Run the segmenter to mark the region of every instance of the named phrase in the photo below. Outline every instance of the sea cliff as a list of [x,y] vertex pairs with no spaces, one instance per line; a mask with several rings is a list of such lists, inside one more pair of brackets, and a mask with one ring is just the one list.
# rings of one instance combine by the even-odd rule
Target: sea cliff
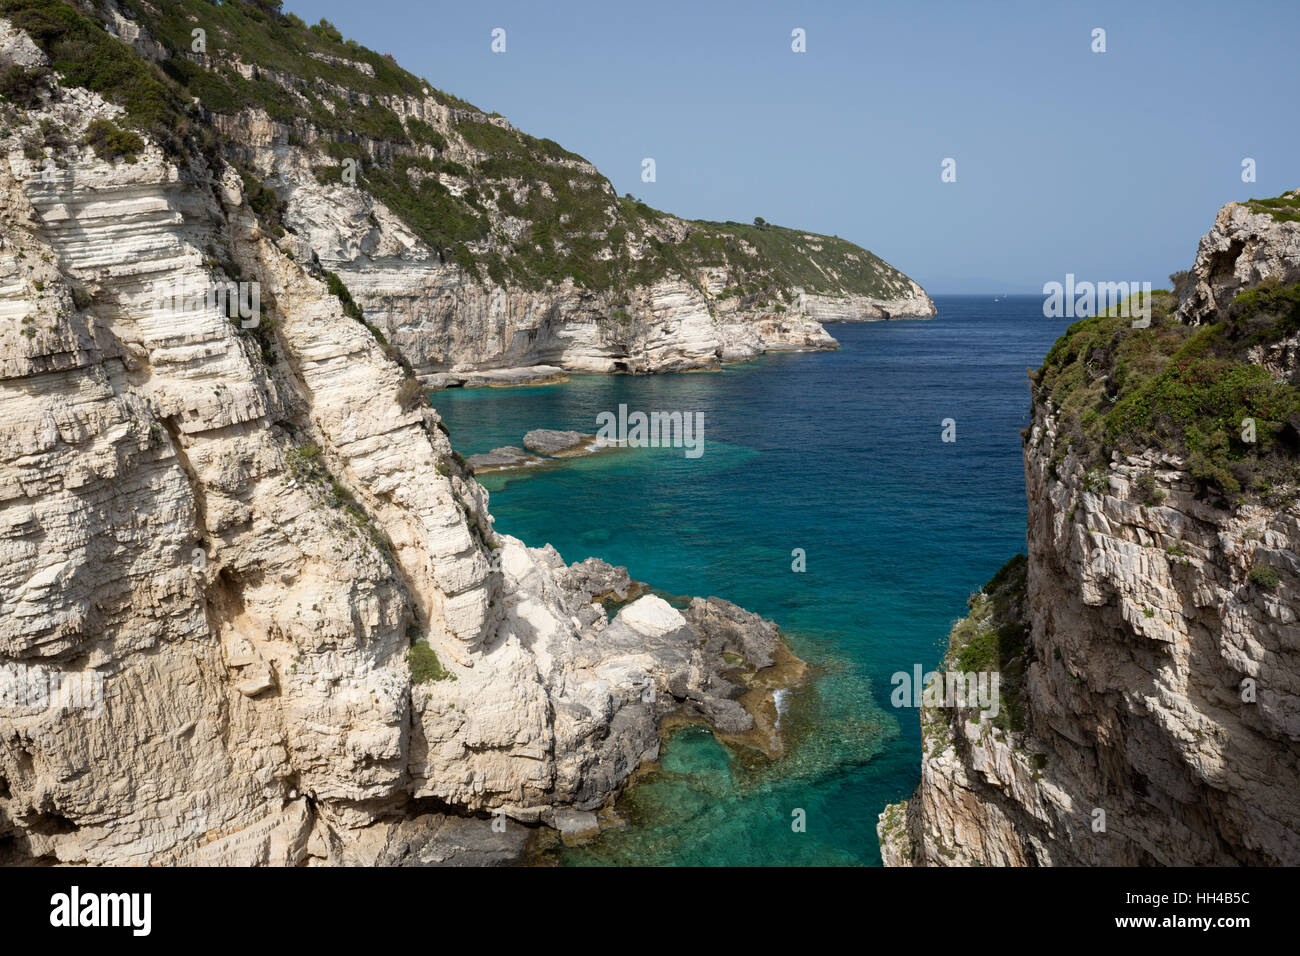
[[946,669],[1002,672],[1003,715],[993,720],[966,706],[924,709],[920,784],[912,798],[883,811],[878,830],[887,865],[1296,865],[1300,860],[1300,614],[1297,483],[1300,454],[1300,227],[1293,193],[1274,200],[1230,204],[1219,213],[1189,273],[1176,275],[1174,292],[1157,294],[1149,329],[1112,315],[1072,325],[1033,377],[1032,421],[1024,436],[1028,552],[972,599],[973,614],[953,628]]
[[[250,172],[277,150],[286,170],[308,157],[299,147],[239,145],[214,113],[181,95],[172,74],[196,81],[149,29],[183,13],[180,6],[12,4],[0,26],[4,160],[0,167],[0,863],[267,865],[517,860],[530,825],[581,833],[657,749],[664,720],[696,719],[732,736],[752,732],[755,719],[739,701],[781,641],[774,625],[718,598],[672,607],[597,558],[569,565],[550,547],[532,548],[494,528],[488,496],[462,462],[415,378],[425,358],[415,339],[388,338],[323,261],[344,262],[291,231],[299,199],[281,200]],[[205,7],[212,39],[263,7]],[[375,205],[376,234],[383,249],[404,226]],[[441,318],[475,343],[473,312],[449,310]],[[465,284],[469,263],[440,271],[437,283]]]

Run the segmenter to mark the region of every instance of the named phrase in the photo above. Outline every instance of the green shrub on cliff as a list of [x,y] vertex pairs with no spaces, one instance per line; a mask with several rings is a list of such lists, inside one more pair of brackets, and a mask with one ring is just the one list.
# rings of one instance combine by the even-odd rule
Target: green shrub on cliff
[[11,65],[0,73],[0,97],[20,107],[31,108],[40,105],[42,93],[47,89],[51,71],[46,67],[37,67],[30,70],[18,65]]
[[[606,292],[642,286],[674,274],[708,297],[699,275],[703,269],[728,268],[745,287],[744,307],[783,311],[792,301],[795,286],[817,294],[892,297],[908,291],[907,279],[871,253],[836,237],[820,236],[766,224],[688,222],[684,233],[664,229],[666,217],[639,200],[618,198],[607,179],[558,143],[517,131],[401,69],[391,58],[352,42],[325,20],[311,28],[273,2],[236,2],[119,0],[125,14],[166,51],[157,67],[105,31],[103,9],[58,0],[0,0],[0,12],[30,31],[70,83],[93,89],[126,108],[130,127],[156,135],[175,156],[186,144],[204,154],[210,167],[238,157],[223,155],[210,116],[260,109],[281,127],[278,137],[316,151],[314,170],[323,182],[342,182],[342,159],[357,160],[355,185],[376,195],[445,261],[455,263],[479,282],[535,289],[570,280],[583,289]],[[386,104],[390,97],[430,98],[454,111],[444,127],[415,115],[404,120]],[[250,198],[276,235],[280,229],[278,200],[250,187]],[[453,139],[462,139],[474,154],[462,163],[443,157]],[[30,76],[15,74],[9,86],[20,97],[34,84]],[[204,50],[194,51],[195,30],[203,30]],[[502,229],[505,217],[518,221]]]
[[135,132],[123,130],[109,120],[103,119],[95,119],[89,125],[83,140],[84,144],[91,147],[99,158],[111,162],[123,159],[130,163],[136,162],[137,156],[144,148],[143,140]]
[[1293,196],[1286,194],[1281,196],[1262,200],[1252,199],[1246,201],[1245,205],[1254,212],[1270,215],[1276,222],[1287,222],[1300,221],[1300,196]]
[[955,625],[950,634],[945,667],[968,674],[999,674],[1000,709],[993,722],[1004,730],[1021,731],[1025,726],[1025,717],[1021,695],[1030,654],[1024,604],[1027,579],[1027,556],[1018,553],[1005,564],[969,602],[970,613]]
[[1185,455],[1188,469],[1207,497],[1258,495],[1269,499],[1293,492],[1300,477],[1300,389],[1249,359],[1248,351],[1300,331],[1300,285],[1281,286],[1272,284],[1245,291],[1204,326],[1186,326],[1172,319],[1173,297],[1157,293],[1150,328],[1134,329],[1129,318],[1108,315],[1085,319],[1072,325],[1051,349],[1041,369],[1032,376],[1036,403],[1050,399],[1057,409],[1060,424],[1057,452],[1069,445],[1087,468],[1107,463],[1112,451],[1130,454],[1153,448]]
[[247,203],[272,233],[277,236],[282,236],[285,231],[282,218],[287,204],[280,199],[275,191],[262,183],[247,169],[241,166],[239,170]]
[[445,669],[439,660],[434,650],[425,642],[417,640],[412,643],[408,653],[408,662],[411,672],[412,683],[417,685],[431,683],[444,680],[456,680],[456,675]]
[[1251,568],[1248,577],[1251,583],[1264,590],[1275,590],[1280,584],[1280,573],[1274,568],[1260,565]]
[[50,60],[53,70],[60,74],[65,85],[85,88],[101,94],[107,100],[125,108],[130,126],[148,132],[173,152],[190,127],[183,102],[167,82],[161,71],[139,56],[127,45],[108,34],[100,24],[69,4],[58,0],[0,0],[0,15],[28,33]]
[[399,388],[395,399],[403,412],[409,412],[425,401],[425,394],[418,380],[414,378],[405,378]]

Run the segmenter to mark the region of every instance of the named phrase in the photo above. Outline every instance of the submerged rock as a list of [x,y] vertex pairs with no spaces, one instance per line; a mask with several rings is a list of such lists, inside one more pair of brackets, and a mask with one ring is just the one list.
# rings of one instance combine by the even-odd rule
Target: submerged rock
[[553,818],[553,825],[559,832],[564,843],[570,846],[581,844],[599,835],[600,829],[599,820],[594,812],[564,809],[555,811]]
[[440,813],[427,813],[390,822],[380,822],[345,851],[343,862],[352,865],[381,866],[501,866],[523,863],[532,830],[516,822],[493,817],[464,817]]
[[595,436],[575,431],[564,431],[548,429],[534,429],[525,435],[523,441],[524,447],[539,454],[555,457],[564,457],[584,453],[589,445],[595,441]]
[[472,470],[479,473],[525,467],[545,463],[547,459],[580,457],[601,450],[593,445],[596,436],[573,431],[561,431],[545,429],[529,431],[524,437],[524,444],[528,451],[514,446],[504,446],[488,452],[471,456],[466,460]]
[[535,455],[530,454],[515,446],[505,446],[488,452],[471,456],[467,459],[467,463],[473,472],[480,473],[520,467],[540,463],[542,459]]

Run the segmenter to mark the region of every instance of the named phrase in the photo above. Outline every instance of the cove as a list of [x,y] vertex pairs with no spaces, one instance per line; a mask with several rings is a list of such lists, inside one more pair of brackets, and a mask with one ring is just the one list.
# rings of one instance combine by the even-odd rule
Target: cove
[[[919,714],[891,704],[892,674],[935,668],[952,622],[966,612],[966,600],[1011,556],[1024,548],[1025,506],[1019,430],[1028,422],[1027,367],[1036,367],[1068,322],[1042,316],[1042,297],[938,297],[935,319],[831,325],[839,351],[776,354],[709,374],[575,376],[565,385],[433,392],[432,400],[464,456],[514,443],[534,427],[591,432],[599,414],[626,407],[702,413],[709,432],[702,456],[689,460],[678,447],[633,447],[527,470],[483,475],[498,529],[537,547],[549,541],[570,564],[593,555],[628,567],[632,576],[670,594],[724,597],[777,622],[793,650],[814,667],[814,678],[782,700],[782,725],[791,746],[777,762],[724,747],[702,728],[683,728],[668,741],[657,769],[643,778],[619,801],[627,825],[584,847],[556,849],[549,858],[563,864],[724,865],[879,864],[875,819],[885,804],[911,793],[919,778]],[[942,421],[955,419],[957,441],[942,441]],[[791,568],[795,548],[804,550],[803,572]],[[804,811],[804,832],[792,826],[796,809]]]

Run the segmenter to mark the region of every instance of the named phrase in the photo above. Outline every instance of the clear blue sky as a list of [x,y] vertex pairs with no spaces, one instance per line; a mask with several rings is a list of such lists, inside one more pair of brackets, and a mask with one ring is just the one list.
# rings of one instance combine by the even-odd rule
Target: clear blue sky
[[[1069,272],[1093,281],[1147,280],[1166,286],[1168,273],[1188,266],[1218,207],[1229,200],[1269,196],[1300,186],[1299,60],[1300,4],[1298,0],[1080,3],[877,2],[770,3],[759,0],[571,0],[443,3],[414,0],[286,0],[285,7],[312,24],[325,16],[348,37],[395,58],[410,71],[537,136],[548,137],[593,161],[621,193],[631,192],[657,208],[689,218],[748,221],[755,217],[852,239],[876,252],[935,292],[1034,291]],[[790,33],[797,26],[807,33],[807,53],[792,53]],[[1106,29],[1107,53],[1090,52],[1092,28]],[[1241,182],[1242,158],[1257,160],[1257,183]],[[506,29],[507,53],[491,53],[491,30]],[[957,182],[940,182],[940,162],[956,159]],[[641,159],[657,162],[657,183],[641,182]]]

